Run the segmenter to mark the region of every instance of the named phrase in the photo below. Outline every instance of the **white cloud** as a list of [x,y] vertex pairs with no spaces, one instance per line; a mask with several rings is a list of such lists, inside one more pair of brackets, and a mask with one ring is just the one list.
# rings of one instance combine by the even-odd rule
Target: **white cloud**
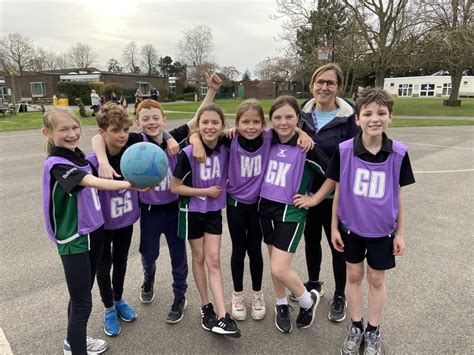
[[108,59],[113,57],[120,60],[122,50],[128,42],[134,40],[140,45],[150,43],[155,45],[160,55],[168,55],[176,59],[176,46],[184,29],[197,24],[205,24],[211,28],[214,39],[216,60],[219,65],[226,66],[233,65],[242,72],[247,68],[252,71],[257,63],[266,57],[279,55],[278,51],[284,44],[273,39],[280,33],[280,21],[271,20],[269,16],[275,13],[276,3],[272,0],[248,1],[244,0],[196,1],[170,1],[166,0],[150,1],[115,0],[51,1],[30,1],[16,0],[15,2],[7,1],[0,1],[0,25],[2,35],[17,32],[32,39],[36,45],[58,52],[65,52],[76,42],[88,43],[98,54],[98,66],[104,68]]

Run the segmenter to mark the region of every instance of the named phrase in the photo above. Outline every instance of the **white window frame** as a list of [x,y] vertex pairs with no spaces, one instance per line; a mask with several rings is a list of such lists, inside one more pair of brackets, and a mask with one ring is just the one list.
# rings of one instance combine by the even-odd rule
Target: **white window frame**
[[[43,82],[30,82],[31,96],[34,97],[45,97],[45,83]],[[33,90],[33,86],[38,84],[41,85],[41,94],[34,94]]]
[[172,93],[176,93],[176,82],[169,82],[169,91]]
[[442,96],[449,96],[451,93],[452,87],[452,83],[444,83],[443,85],[442,92]]
[[413,88],[413,84],[399,84],[398,92],[398,96],[403,97],[411,97],[412,95]]
[[[148,82],[137,82],[138,86],[143,96],[149,96],[150,94],[150,83]],[[145,89],[146,87],[146,91]]]
[[435,95],[435,84],[426,83],[420,85],[420,97],[434,97]]

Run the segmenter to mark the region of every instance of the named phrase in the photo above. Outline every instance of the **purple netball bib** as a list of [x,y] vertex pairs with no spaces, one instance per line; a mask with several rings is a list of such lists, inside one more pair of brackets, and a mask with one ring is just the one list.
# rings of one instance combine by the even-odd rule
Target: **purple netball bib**
[[[91,233],[104,224],[104,220],[102,215],[100,202],[97,190],[93,188],[85,187],[77,194],[78,225],[77,234],[84,235]],[[52,202],[51,177],[51,170],[54,165],[59,164],[65,164],[74,166],[89,173],[92,172],[90,166],[79,166],[64,158],[53,156],[47,158],[44,163],[43,180],[43,186],[42,190],[43,196],[43,207],[46,230],[50,239],[56,243],[57,243],[56,234],[50,219],[50,209]]]
[[287,204],[293,204],[293,197],[298,191],[303,173],[306,156],[302,151],[300,147],[282,144],[275,144],[271,146],[269,156],[261,189],[260,196],[272,201]]
[[219,197],[213,198],[206,196],[191,196],[188,207],[188,211],[205,213],[211,211],[217,211],[226,207],[226,188],[228,168],[228,151],[225,146],[221,145],[218,150],[214,150],[204,163],[200,163],[192,157],[192,147],[191,145],[184,148],[183,151],[187,156],[191,166],[192,172],[192,187],[199,188],[205,188],[217,185],[222,187],[222,192]]
[[350,230],[361,236],[370,237],[381,237],[393,233],[397,226],[399,181],[401,164],[407,150],[406,146],[393,140],[393,151],[385,162],[379,163],[366,162],[354,155],[353,148],[353,138],[339,144],[340,158],[340,178],[339,193],[338,216],[341,222]]
[[[140,213],[138,203],[138,195],[137,191],[124,189],[119,191],[100,191],[99,196],[102,212],[104,219],[104,228],[107,230],[113,230],[125,227],[133,224],[138,220]],[[89,154],[86,159],[95,167],[98,168],[98,160],[94,154]]]
[[264,170],[267,164],[268,156],[270,150],[272,134],[272,130],[266,130],[263,134],[263,144],[256,152],[248,152],[239,145],[237,136],[232,140],[230,148],[227,193],[234,199],[239,202],[246,204],[252,204],[257,202],[260,193],[260,189],[264,176]]
[[[177,155],[172,156],[165,150],[166,155],[168,159],[169,166],[166,177],[162,180],[160,184],[150,191],[144,192],[139,192],[139,201],[144,204],[157,205],[166,204],[178,200],[178,195],[171,193],[170,189],[172,173],[177,163]],[[149,142],[148,138],[143,132],[142,134],[144,141]]]

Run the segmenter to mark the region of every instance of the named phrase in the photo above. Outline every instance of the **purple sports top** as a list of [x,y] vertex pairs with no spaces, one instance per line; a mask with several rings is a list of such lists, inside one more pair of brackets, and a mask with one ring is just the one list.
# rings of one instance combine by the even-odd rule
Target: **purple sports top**
[[[171,193],[170,188],[172,173],[177,163],[177,155],[170,156],[165,149],[165,153],[168,159],[169,166],[166,177],[151,191],[143,192],[139,192],[139,202],[149,205],[160,205],[169,203],[178,200],[178,195]],[[148,137],[143,133],[142,134],[143,138],[145,142],[149,141]]]
[[[97,190],[93,188],[85,187],[77,194],[78,225],[77,228],[77,235],[86,235],[96,230],[104,224],[104,220],[102,215],[100,203]],[[58,243],[50,218],[50,210],[52,193],[51,186],[51,170],[54,165],[59,164],[65,164],[70,165],[85,171],[90,174],[93,172],[89,165],[85,166],[79,166],[64,158],[55,156],[51,156],[46,159],[44,163],[43,178],[43,186],[42,190],[43,198],[43,207],[46,230],[50,239],[54,242]],[[63,243],[76,238],[76,236],[72,236],[65,240],[59,241]]]
[[268,129],[263,132],[263,143],[261,147],[254,152],[248,152],[239,145],[237,136],[232,140],[230,148],[227,193],[233,198],[240,203],[249,204],[253,204],[257,202],[259,197],[260,191],[264,176],[264,170],[267,164],[268,156],[270,150],[272,138],[272,130]]
[[285,204],[293,205],[293,196],[298,193],[305,164],[306,154],[302,154],[301,147],[278,143],[271,146],[267,164],[263,181],[261,188],[260,196],[268,200]]
[[[133,225],[138,219],[140,215],[140,210],[138,204],[138,191],[124,189],[119,191],[99,191],[99,197],[102,209],[102,213],[104,218],[104,228],[107,230],[114,230]],[[97,170],[99,166],[97,158],[94,154],[89,154],[86,158]]]
[[361,236],[368,237],[382,237],[393,233],[397,228],[399,182],[401,165],[408,147],[394,140],[392,147],[393,151],[385,162],[379,163],[367,162],[355,156],[353,151],[354,143],[353,138],[339,144],[340,158],[340,170],[338,216],[340,221],[350,230]]
[[188,158],[191,167],[192,187],[197,188],[205,188],[217,185],[222,186],[222,192],[217,198],[213,198],[206,196],[191,196],[187,207],[187,211],[205,213],[211,211],[218,211],[226,207],[226,187],[228,171],[228,164],[229,156],[227,148],[222,144],[216,149],[212,153],[207,159],[205,163],[199,163],[192,155],[193,146],[189,145],[182,150]]

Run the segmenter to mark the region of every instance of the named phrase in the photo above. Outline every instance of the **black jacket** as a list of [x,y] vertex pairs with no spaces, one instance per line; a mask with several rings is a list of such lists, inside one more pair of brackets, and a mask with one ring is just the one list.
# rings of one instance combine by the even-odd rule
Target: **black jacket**
[[[324,126],[316,133],[312,116],[312,111],[315,104],[315,99],[313,98],[304,102],[301,107],[301,129],[311,136],[317,145],[331,158],[340,143],[355,136],[360,132],[360,128],[355,124],[355,111],[352,104],[341,98],[337,97],[336,99],[336,103],[339,108],[335,118]],[[315,192],[324,181],[324,178],[317,178],[314,183],[311,191]]]

